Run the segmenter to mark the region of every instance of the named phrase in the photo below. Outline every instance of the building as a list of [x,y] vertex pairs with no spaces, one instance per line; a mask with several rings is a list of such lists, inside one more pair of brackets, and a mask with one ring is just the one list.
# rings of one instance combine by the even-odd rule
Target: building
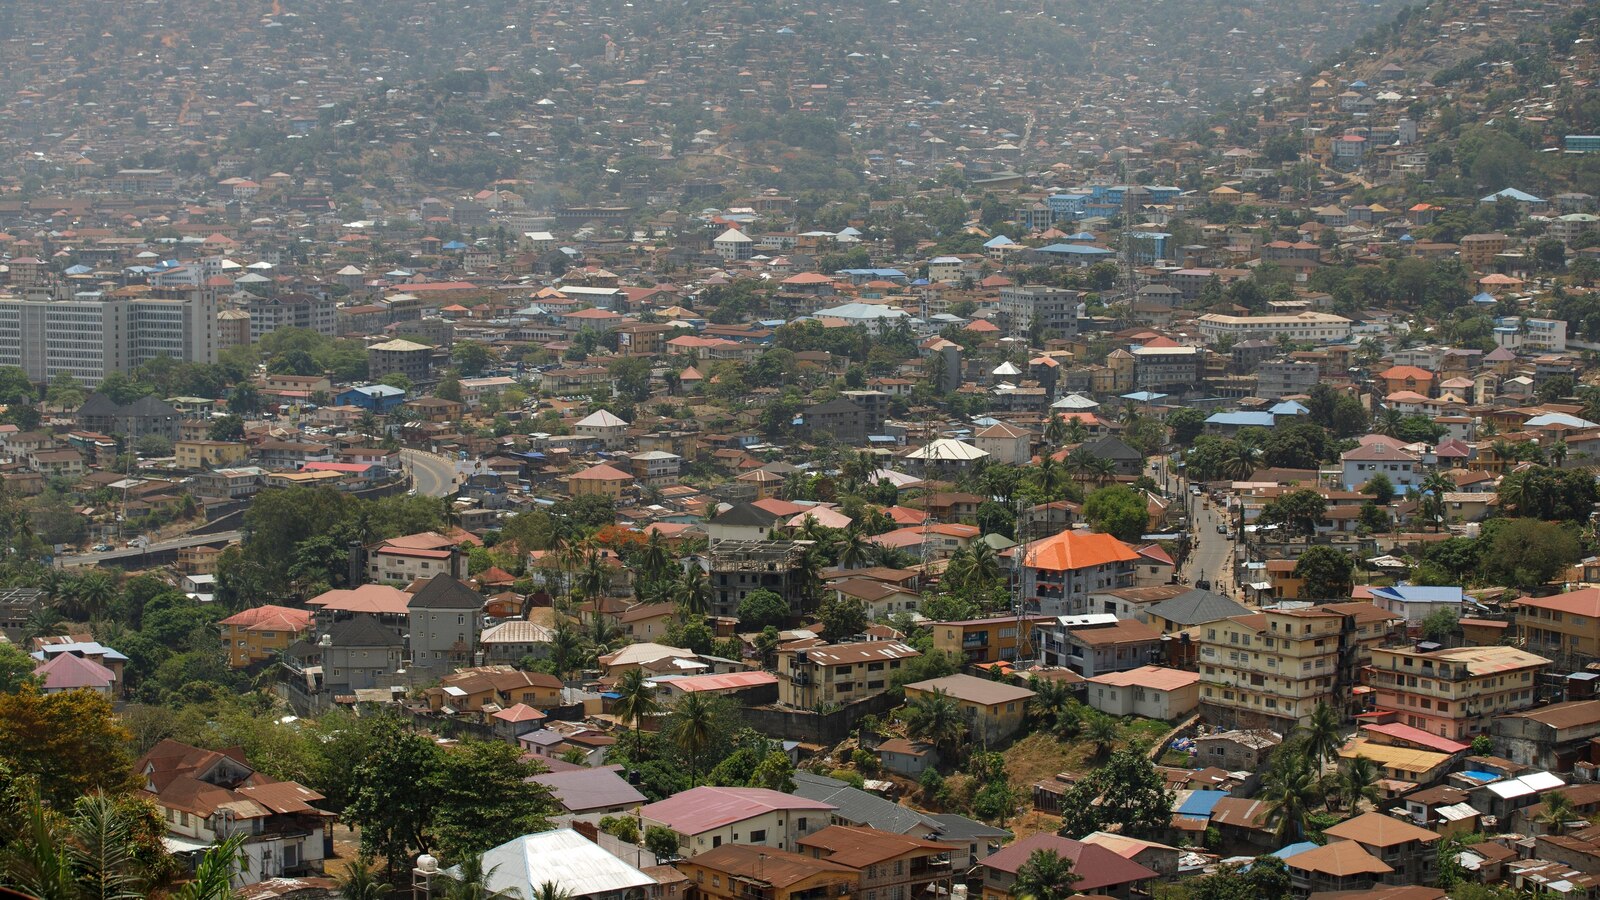
[[688,878],[693,896],[706,900],[822,900],[828,898],[851,900],[859,895],[860,874],[852,868],[806,855],[756,846],[728,844],[677,863],[677,868]]
[[779,650],[777,663],[779,702],[794,707],[808,709],[857,702],[883,693],[890,689],[894,673],[902,668],[905,661],[922,656],[918,651],[899,641],[870,641],[866,642]]
[[222,643],[232,668],[242,668],[273,659],[310,631],[314,615],[308,610],[272,605],[265,605],[242,611],[220,621]]
[[1525,648],[1566,664],[1576,659],[1589,660],[1600,659],[1600,588],[1586,588],[1546,597],[1523,597],[1510,604],[1514,612],[1517,634]]
[[239,749],[210,752],[165,738],[135,762],[134,770],[143,781],[143,793],[155,804],[165,824],[167,845],[193,860],[217,842],[236,835],[244,835],[240,858],[234,865],[234,883],[248,885],[286,876],[320,874],[325,853],[325,835],[333,815],[314,806],[323,796],[293,781],[277,781],[253,769]]
[[133,442],[150,434],[177,441],[182,418],[174,406],[152,396],[146,396],[127,404],[117,404],[104,394],[96,392],[88,397],[74,414],[74,419],[81,429],[101,434],[122,436]]
[[645,900],[650,889],[656,886],[657,880],[572,829],[559,829],[518,837],[485,852],[480,859],[487,889],[494,896],[536,898],[544,884],[552,884],[571,900]]
[[[458,540],[431,531],[387,539],[362,550],[357,569],[364,571],[368,580],[375,583],[407,585],[414,581],[427,581],[442,573],[461,578],[466,575],[466,558],[458,546]],[[357,554],[357,548],[351,548],[352,557]]]
[[411,666],[416,669],[432,670],[457,668],[471,661],[476,651],[483,620],[483,597],[466,584],[447,573],[441,573],[430,580],[410,598],[407,605],[409,624]]
[[944,694],[956,701],[967,720],[974,739],[994,744],[1015,733],[1022,727],[1028,700],[1035,695],[1033,691],[1005,683],[963,674],[957,674],[905,685],[904,690],[908,703],[927,695]]
[[609,450],[620,449],[626,444],[629,423],[607,410],[598,410],[574,424],[573,430],[576,435],[594,442]]
[[1332,314],[1308,311],[1292,314],[1240,316],[1211,313],[1200,316],[1197,320],[1201,336],[1208,344],[1215,343],[1228,336],[1236,340],[1256,339],[1275,340],[1282,337],[1299,342],[1334,343],[1346,340],[1351,334],[1351,320]]
[[1139,555],[1112,535],[1069,529],[1049,538],[1033,542],[1016,551],[1022,554],[1022,601],[1026,612],[1050,616],[1075,615],[1086,611],[1087,598],[1090,593],[1133,587]]
[[956,845],[863,827],[834,825],[800,840],[801,852],[830,863],[847,867],[857,873],[861,897],[875,897],[879,900],[914,900],[929,896],[948,896],[953,883],[951,852],[959,849]]
[[1393,870],[1381,879],[1387,883],[1403,885],[1433,883],[1437,877],[1437,859],[1432,845],[1440,839],[1439,834],[1383,812],[1367,812],[1323,830],[1331,846],[1341,842],[1354,843]]
[[1026,335],[1037,329],[1041,334],[1047,332],[1054,338],[1069,338],[1078,335],[1078,320],[1082,294],[1077,291],[1041,285],[1008,285],[1000,288],[998,310],[1009,335]]
[[656,825],[671,829],[678,837],[680,854],[686,858],[693,858],[734,843],[785,851],[797,849],[801,839],[828,826],[833,805],[761,788],[699,786],[642,807],[637,814],[645,827]]
[[1572,771],[1574,760],[1587,754],[1586,748],[1592,740],[1600,736],[1600,699],[1559,703],[1537,709],[1497,716],[1491,723],[1491,734],[1496,754],[1517,763],[1557,772]]
[[368,355],[368,377],[375,381],[381,381],[386,375],[401,374],[415,386],[431,382],[432,361],[434,352],[431,346],[397,338],[367,347]]
[[59,374],[70,374],[86,387],[96,387],[110,372],[130,373],[138,366],[163,355],[183,362],[216,363],[216,303],[203,291],[170,296],[154,293],[135,298],[91,292],[75,294],[70,300],[36,300],[0,295],[0,366],[19,366],[33,382],[50,382]]
[[1332,603],[1304,609],[1269,609],[1259,613],[1233,617],[1204,627],[1200,637],[1201,709],[1209,721],[1226,727],[1268,728],[1283,734],[1306,722],[1319,702],[1347,712],[1351,710],[1351,691],[1358,683],[1358,671],[1370,658],[1370,649],[1382,641],[1397,618],[1369,603]]
[[1044,665],[1065,667],[1082,676],[1089,677],[1148,666],[1155,661],[1162,639],[1161,631],[1136,619],[1119,620],[1104,614],[1056,617],[1036,630],[1039,659]]
[[1551,661],[1515,647],[1493,646],[1423,651],[1411,648],[1372,647],[1368,683],[1373,688],[1378,709],[1395,712],[1397,720],[1411,727],[1459,741],[1469,741],[1474,735],[1489,731],[1492,718],[1533,705],[1537,676]]
[[567,493],[573,497],[598,496],[616,501],[621,499],[634,482],[634,476],[627,472],[607,464],[598,464],[574,473],[567,478]]
[[297,328],[309,330],[325,336],[333,337],[339,333],[338,324],[337,301],[331,298],[320,298],[306,294],[294,293],[251,298],[246,305],[251,342],[258,342],[271,333],[284,328]]
[[1072,862],[1072,871],[1081,878],[1071,888],[1080,894],[1111,897],[1127,900],[1136,894],[1143,895],[1158,876],[1156,872],[1102,846],[1090,844],[1049,833],[1040,833],[1020,840],[982,861],[977,870],[982,883],[982,900],[1013,900],[1017,872],[1036,850],[1049,850]]
[[1032,637],[1030,630],[1037,626],[1053,622],[1051,618],[1038,616],[1002,616],[978,619],[937,622],[931,623],[934,648],[939,651],[958,655],[968,665],[986,665],[1032,658]]
[[1199,703],[1199,673],[1154,666],[1144,667],[1090,677],[1084,700],[1092,707],[1113,716],[1135,715],[1146,718],[1175,721],[1195,709]]
[[224,468],[244,462],[247,457],[248,449],[243,443],[224,441],[198,440],[180,440],[174,444],[175,463],[178,468],[194,471]]
[[790,541],[745,540],[726,540],[713,543],[701,563],[707,574],[712,593],[712,614],[718,616],[736,616],[739,605],[748,595],[758,590],[767,590],[777,593],[789,601],[792,613],[804,613],[806,579],[800,568],[805,547]]
[[1129,350],[1134,359],[1134,385],[1139,391],[1179,391],[1200,384],[1205,354],[1201,348],[1181,346],[1140,346]]
[[1411,454],[1383,442],[1374,442],[1341,453],[1342,476],[1341,485],[1348,491],[1358,490],[1379,474],[1385,475],[1398,493],[1404,494],[1409,490],[1420,486],[1423,476],[1419,460]]

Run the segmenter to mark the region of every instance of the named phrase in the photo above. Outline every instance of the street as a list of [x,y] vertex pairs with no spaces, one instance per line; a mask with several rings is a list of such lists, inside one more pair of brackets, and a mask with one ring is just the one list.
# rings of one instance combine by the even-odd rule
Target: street
[[403,449],[399,452],[408,464],[413,478],[413,489],[417,495],[436,497],[448,497],[456,491],[456,468],[454,463],[438,455],[411,449]]
[[1180,573],[1190,585],[1201,580],[1210,581],[1212,591],[1233,596],[1234,588],[1232,573],[1234,538],[1217,532],[1218,526],[1225,524],[1232,535],[1235,522],[1205,498],[1191,495],[1187,482],[1179,473],[1170,472],[1166,457],[1160,457],[1150,465],[1151,474],[1161,488],[1177,502],[1185,503],[1188,513],[1191,545],[1189,554]]
[[212,534],[184,536],[170,540],[153,543],[144,548],[121,548],[111,551],[59,556],[55,559],[55,566],[62,568],[77,566],[96,566],[126,560],[138,559],[150,554],[214,544],[226,544],[240,539],[242,531],[227,531]]

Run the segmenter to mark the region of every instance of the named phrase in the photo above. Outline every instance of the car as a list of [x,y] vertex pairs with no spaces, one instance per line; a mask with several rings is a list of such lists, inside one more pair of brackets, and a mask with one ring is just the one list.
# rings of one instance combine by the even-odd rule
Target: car
[[1202,579],[1196,581],[1194,584],[1195,588],[1202,590],[1209,590],[1212,586],[1209,580]]
[[1229,530],[1227,524],[1218,524],[1216,527],[1217,533],[1226,536]]
[[92,547],[93,552],[109,552],[115,549],[112,545],[102,543]]

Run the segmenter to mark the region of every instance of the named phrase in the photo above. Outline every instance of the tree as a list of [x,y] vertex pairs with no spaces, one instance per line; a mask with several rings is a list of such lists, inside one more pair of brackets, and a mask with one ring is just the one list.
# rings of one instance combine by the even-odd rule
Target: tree
[[1180,446],[1189,447],[1204,430],[1205,414],[1196,409],[1186,407],[1172,411],[1166,418],[1165,423],[1172,431],[1172,441]]
[[1447,608],[1440,608],[1429,614],[1423,621],[1421,625],[1422,635],[1426,640],[1441,643],[1447,642],[1457,627],[1457,616],[1453,611]]
[[1082,508],[1084,517],[1097,532],[1108,533],[1124,541],[1136,540],[1146,531],[1149,521],[1148,503],[1144,496],[1126,485],[1112,485],[1095,490],[1086,497]]
[[679,856],[679,841],[676,833],[669,828],[658,825],[651,825],[646,828],[644,836],[645,847],[650,853],[663,860],[673,860]]
[[343,819],[360,830],[362,853],[381,856],[386,860],[391,874],[415,851],[429,848],[428,828],[433,819],[436,801],[432,791],[418,789],[430,784],[439,767],[438,754],[443,752],[425,736],[403,730],[395,720],[386,720],[381,735],[364,762],[356,768],[354,780],[358,787]]
[[345,900],[382,900],[390,894],[392,887],[378,878],[372,867],[372,861],[369,856],[361,855],[347,864],[344,874],[337,879],[340,895]]
[[1508,515],[1552,521],[1587,521],[1600,497],[1593,475],[1586,470],[1568,470],[1533,466],[1504,476],[1497,490],[1502,506]]
[[554,809],[547,788],[527,779],[544,770],[541,766],[523,759],[520,748],[500,741],[465,740],[434,757],[435,765],[419,793],[431,793],[432,819],[425,822],[427,838],[450,860],[474,858],[504,841],[505,836],[538,832],[548,829],[547,817]]
[[636,402],[644,400],[651,395],[651,367],[649,361],[642,357],[624,356],[614,359],[608,366],[608,370],[620,395]]
[[1343,743],[1338,714],[1334,707],[1324,702],[1319,702],[1315,708],[1304,731],[1305,739],[1304,750],[1309,760],[1319,767],[1336,758],[1339,750]]
[[968,733],[968,725],[956,700],[943,691],[935,689],[927,692],[922,692],[909,702],[906,708],[906,721],[908,734],[913,738],[926,741],[939,750],[942,758],[953,760],[959,757],[959,745]]
[[177,900],[234,900],[236,894],[233,888],[234,872],[246,870],[248,861],[243,847],[247,834],[236,834],[215,844],[205,851],[195,869],[192,879],[171,895]]
[[238,441],[244,438],[244,421],[239,415],[228,415],[213,419],[208,429],[208,439],[216,441]]
[[1301,581],[1300,599],[1348,599],[1353,583],[1353,560],[1346,552],[1329,546],[1315,545],[1306,549],[1296,562],[1292,575],[1296,579]]
[[639,736],[643,719],[660,712],[660,705],[654,684],[646,680],[642,669],[634,668],[624,673],[613,689],[617,696],[613,706],[615,714],[620,720],[633,725],[635,746],[639,746]]
[[33,672],[38,663],[17,645],[8,641],[0,644],[0,692],[8,693],[17,691],[27,684],[34,683]]
[[699,692],[688,694],[678,701],[671,714],[667,730],[668,737],[679,750],[688,756],[690,765],[690,781],[692,786],[697,778],[699,764],[713,741],[717,727],[715,711],[711,702]]
[[793,762],[789,755],[781,750],[774,749],[768,752],[757,765],[749,778],[748,786],[768,789],[784,793],[793,793],[795,789],[794,775],[795,769]]
[[489,884],[494,870],[484,868],[481,856],[472,855],[462,859],[451,875],[439,880],[437,886],[441,900],[521,900],[519,892],[494,890]]
[[1290,749],[1280,748],[1267,772],[1261,796],[1269,805],[1269,815],[1277,837],[1286,840],[1303,840],[1307,834],[1307,823],[1321,795],[1320,780],[1315,762],[1306,755]]
[[1013,896],[1033,900],[1063,900],[1076,894],[1074,886],[1083,877],[1072,871],[1072,861],[1049,849],[1039,849],[1033,851],[1017,870],[1011,892]]
[[781,595],[769,590],[762,589],[750,592],[739,604],[737,610],[741,627],[748,630],[780,625],[789,617],[790,608],[788,603]]
[[1315,534],[1318,526],[1326,523],[1327,501],[1316,490],[1304,489],[1285,494],[1266,504],[1259,517],[1263,523],[1283,525],[1291,538],[1296,536],[1309,538]]
[[1381,506],[1386,506],[1392,501],[1395,495],[1395,489],[1391,480],[1384,473],[1378,472],[1361,488],[1361,492],[1373,497],[1373,502]]
[[1359,811],[1362,801],[1375,805],[1381,798],[1381,793],[1378,783],[1382,773],[1371,759],[1362,755],[1358,755],[1343,765],[1336,779],[1337,792],[1344,807],[1353,813]]
[[484,345],[475,341],[463,340],[455,343],[451,352],[451,359],[461,374],[468,377],[481,376],[493,361],[493,355]]
[[1581,545],[1571,529],[1560,524],[1524,518],[1487,522],[1479,539],[1488,546],[1480,548],[1481,575],[1484,580],[1530,591],[1552,580],[1567,567],[1581,558]]
[[52,810],[43,802],[29,781],[11,785],[10,796],[4,797],[8,820],[0,824],[0,883],[49,900],[104,900],[147,897],[171,878],[176,869],[160,842],[165,830],[156,808],[147,800],[129,795],[113,796],[98,791],[78,798],[65,810]]
[[1262,445],[1263,461],[1267,466],[1294,469],[1314,469],[1327,453],[1327,435],[1323,427],[1313,422],[1304,421],[1273,429]]
[[822,638],[831,643],[836,643],[862,632],[868,624],[865,605],[860,599],[836,595],[825,599],[817,615],[822,625]]
[[1106,763],[1071,788],[1063,799],[1063,835],[1080,835],[1100,830],[1114,830],[1131,837],[1154,840],[1169,828],[1173,796],[1141,746],[1118,749]]
[[1558,835],[1564,833],[1569,823],[1585,820],[1585,816],[1578,811],[1567,794],[1557,791],[1549,791],[1541,796],[1541,808],[1534,818],[1536,822],[1545,827],[1547,833]]
[[43,800],[60,809],[69,805],[78,797],[98,790],[113,794],[134,789],[140,782],[133,773],[129,749],[130,735],[117,720],[108,699],[91,691],[71,691],[46,695],[27,683],[13,693],[0,694],[0,764],[8,768],[13,777],[30,777],[36,780]]
[[50,383],[46,396],[47,404],[57,409],[72,409],[82,404],[86,396],[85,390],[79,381],[69,373],[63,372],[56,375]]
[[1098,758],[1108,758],[1120,737],[1116,719],[1104,714],[1090,716],[1087,721],[1087,726],[1082,735],[1093,744]]

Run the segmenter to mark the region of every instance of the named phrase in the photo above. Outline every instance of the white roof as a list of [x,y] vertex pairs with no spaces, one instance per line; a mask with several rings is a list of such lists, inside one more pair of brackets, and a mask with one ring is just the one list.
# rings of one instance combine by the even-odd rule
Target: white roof
[[958,440],[945,438],[936,440],[908,454],[906,458],[933,461],[973,461],[988,457],[989,453],[974,446]]
[[749,237],[737,229],[730,228],[718,237],[714,239],[714,243],[719,242],[730,242],[747,243],[751,241]]
[[1075,393],[1066,395],[1053,403],[1051,409],[1073,409],[1090,410],[1097,409],[1100,404],[1091,399]]
[[598,410],[576,424],[580,427],[626,427],[628,423],[607,410]]
[[1008,361],[1002,363],[993,369],[991,374],[998,376],[1013,376],[1022,374],[1020,369]]
[[1452,822],[1472,818],[1479,812],[1468,803],[1462,802],[1456,804],[1440,807],[1434,810],[1440,817]]
[[1485,786],[1489,791],[1504,799],[1512,799],[1540,793],[1564,786],[1565,781],[1549,772],[1535,773],[1491,783]]
[[535,897],[542,883],[553,882],[573,897],[596,896],[642,888],[656,884],[654,879],[570,829],[560,829],[516,838],[486,852],[482,858],[482,867],[487,874],[488,886],[493,891],[515,892],[512,896]]

